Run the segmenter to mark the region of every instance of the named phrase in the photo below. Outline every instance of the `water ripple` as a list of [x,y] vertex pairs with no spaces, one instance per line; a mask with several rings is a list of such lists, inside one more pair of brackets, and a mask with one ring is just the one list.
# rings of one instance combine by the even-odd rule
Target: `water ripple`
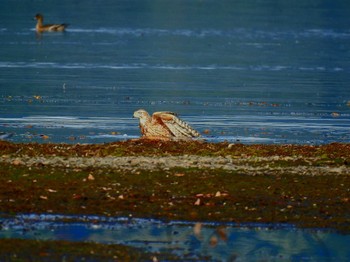
[[0,68],[18,68],[59,69],[100,69],[123,70],[148,69],[153,70],[216,70],[239,71],[292,71],[296,70],[303,71],[336,72],[345,71],[345,69],[340,67],[327,67],[323,66],[305,67],[304,66],[296,67],[289,66],[283,65],[266,65],[246,66],[224,65],[213,64],[209,65],[187,65],[165,64],[152,64],[142,63],[120,64],[107,64],[85,63],[66,63],[44,62],[8,62],[2,61],[0,64]]
[[195,30],[191,29],[170,29],[148,28],[99,28],[95,29],[79,28],[69,28],[68,31],[72,33],[95,34],[108,34],[122,36],[129,35],[137,37],[154,36],[178,36],[200,38],[222,37],[227,38],[247,38],[251,39],[268,38],[284,38],[288,37],[299,38],[311,38],[309,37],[317,38],[350,39],[350,30],[339,31],[328,29],[319,28],[311,29],[307,29],[303,31],[272,31],[254,30],[243,28],[238,28],[230,30],[225,30],[211,29],[211,28]]

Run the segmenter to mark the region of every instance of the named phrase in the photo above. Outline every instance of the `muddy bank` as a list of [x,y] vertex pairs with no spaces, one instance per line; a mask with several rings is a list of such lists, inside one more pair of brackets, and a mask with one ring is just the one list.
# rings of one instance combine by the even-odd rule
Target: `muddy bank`
[[349,209],[350,171],[350,144],[332,144],[320,146],[285,145],[236,145],[225,143],[185,142],[173,142],[136,140],[100,145],[31,144],[0,143],[0,211],[8,213],[24,213],[100,214],[106,216],[118,216],[149,217],[197,221],[292,223],[302,227],[327,227],[348,231],[350,226]]

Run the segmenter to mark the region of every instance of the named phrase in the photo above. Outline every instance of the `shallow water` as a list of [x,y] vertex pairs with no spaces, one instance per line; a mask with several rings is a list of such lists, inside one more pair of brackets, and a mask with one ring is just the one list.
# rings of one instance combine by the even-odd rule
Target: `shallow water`
[[[240,141],[246,143],[306,143],[319,144],[333,142],[350,142],[350,73],[350,9],[346,0],[326,2],[319,0],[309,0],[298,3],[282,1],[152,1],[104,1],[103,5],[90,1],[79,2],[62,0],[59,5],[49,2],[27,1],[11,1],[0,9],[0,132],[14,133],[13,141],[26,142],[31,141],[81,143],[100,143],[139,137],[138,122],[130,117],[135,109],[144,108],[151,112],[164,110],[176,112],[204,135],[210,141]],[[38,12],[43,12],[46,22],[65,22],[70,24],[66,33],[36,35],[34,30],[35,22],[30,19]]]
[[[14,238],[48,240],[58,240],[79,241],[115,244],[120,244],[140,248],[147,251],[154,252],[171,253],[187,259],[194,259],[205,256],[210,257],[210,261],[254,261],[258,260],[277,261],[346,261],[350,259],[350,252],[347,247],[350,240],[350,235],[344,235],[328,230],[306,229],[298,229],[286,224],[273,225],[259,224],[247,224],[243,225],[212,223],[200,223],[175,221],[165,222],[157,220],[147,219],[119,218],[110,218],[94,216],[73,216],[28,214],[9,219],[0,219],[1,225],[0,238]],[[62,222],[72,219],[76,222]]]

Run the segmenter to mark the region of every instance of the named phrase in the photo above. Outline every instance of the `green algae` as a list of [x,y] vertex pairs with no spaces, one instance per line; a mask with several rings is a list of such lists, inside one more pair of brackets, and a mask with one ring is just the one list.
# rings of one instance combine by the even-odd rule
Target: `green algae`
[[22,212],[39,213],[84,214],[94,214],[108,216],[127,216],[200,221],[241,222],[254,222],[275,223],[288,222],[304,227],[327,227],[341,229],[349,229],[349,199],[350,177],[344,175],[308,176],[284,173],[280,174],[247,175],[243,172],[220,170],[187,169],[179,168],[164,170],[129,172],[123,172],[109,169],[60,169],[49,167],[22,167],[2,164],[1,174],[0,211],[16,213]]
[[[350,174],[336,174],[315,175],[295,172],[298,167],[333,168],[348,168],[350,161],[350,144],[333,144],[317,146],[291,145],[249,145],[221,143],[134,140],[100,145],[37,144],[17,144],[0,141],[0,157],[6,158],[23,156],[36,157],[96,157],[115,156],[174,156],[189,155],[229,157],[240,162],[248,167],[264,167],[259,173],[249,172],[243,169],[233,170],[198,168],[193,167],[147,170],[118,170],[111,168],[91,167],[55,167],[40,163],[31,167],[16,163],[0,162],[0,211],[3,217],[20,213],[42,213],[136,217],[172,220],[229,222],[290,223],[301,227],[332,228],[344,232],[350,232],[350,191]],[[28,257],[35,261],[62,261],[62,259],[97,261],[150,261],[155,255],[117,245],[101,245],[90,243],[75,243],[59,241],[44,241],[9,239],[1,239],[0,244],[1,259],[9,261],[27,261]],[[177,260],[170,255],[163,255],[165,260]]]
[[[349,175],[339,175],[315,176],[308,174],[298,174],[290,171],[300,166],[331,167],[348,167],[350,147],[348,144],[333,144],[318,146],[288,145],[249,145],[193,141],[187,142],[134,140],[100,145],[36,144],[19,144],[0,142],[0,148],[3,156],[45,156],[83,157],[110,156],[154,156],[175,155],[228,156],[254,167],[266,167],[257,176],[243,170],[230,171],[221,169],[211,170],[196,168],[160,170],[147,171],[143,170],[124,171],[95,167],[79,168],[69,167],[63,168],[40,165],[33,167],[1,163],[0,179],[2,187],[0,201],[0,212],[47,212],[76,214],[129,215],[143,217],[156,217],[172,219],[225,221],[236,222],[287,222],[305,226],[344,228],[349,227]],[[220,197],[214,197],[219,192]]]

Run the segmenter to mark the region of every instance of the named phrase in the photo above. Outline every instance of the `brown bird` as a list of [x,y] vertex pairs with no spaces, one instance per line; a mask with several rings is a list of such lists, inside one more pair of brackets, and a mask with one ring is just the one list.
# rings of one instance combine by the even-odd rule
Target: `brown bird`
[[186,139],[198,137],[201,135],[198,132],[185,122],[177,117],[175,113],[171,112],[157,112],[153,113],[152,118],[144,109],[140,109],[134,112],[133,117],[139,118],[140,124],[141,133],[144,138],[157,139]]
[[47,32],[60,32],[64,31],[68,24],[48,24],[44,25],[43,22],[43,15],[39,14],[35,14],[37,15],[33,18],[37,20],[36,29],[36,30],[38,33]]

